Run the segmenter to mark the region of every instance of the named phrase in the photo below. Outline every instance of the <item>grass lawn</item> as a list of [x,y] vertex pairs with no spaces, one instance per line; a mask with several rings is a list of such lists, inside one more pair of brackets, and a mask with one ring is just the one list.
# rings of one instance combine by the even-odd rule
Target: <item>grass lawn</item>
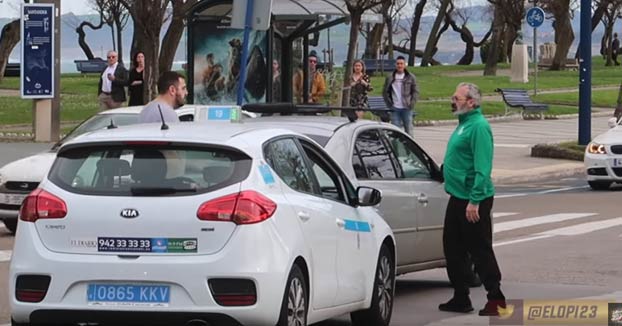
[[[495,94],[494,89],[500,87],[524,88],[531,89],[534,83],[510,83],[508,76],[482,77],[484,65],[466,66],[409,67],[410,71],[416,74],[421,94],[419,99],[447,99],[447,101],[431,102],[420,102],[416,107],[417,115],[416,120],[438,120],[455,119],[450,110],[449,100],[459,82],[468,81],[478,84],[484,94]],[[61,120],[65,122],[70,121],[80,121],[97,112],[98,106],[97,94],[98,74],[83,75],[79,74],[63,74],[61,78]],[[29,124],[32,119],[32,101],[14,97],[0,97],[0,125],[11,124]],[[539,90],[578,87],[578,71],[540,71],[538,79]],[[576,113],[578,109],[571,107],[563,107],[563,105],[577,106],[579,93],[540,94],[536,100],[552,104],[548,114],[559,114]],[[615,86],[619,85],[622,67],[605,67],[602,58],[595,57],[593,61],[593,85],[604,85]],[[594,106],[615,107],[618,91],[595,90],[593,94]],[[486,102],[482,105],[485,115],[504,115],[504,104],[500,102]],[[0,89],[19,89],[19,77],[6,77],[0,84]],[[380,96],[384,80],[384,76],[372,76],[373,91],[370,96]],[[510,69],[509,64],[500,64],[498,69]]]
[[[535,97],[535,101],[552,104],[567,105],[574,105],[578,106],[579,102],[579,92],[573,92],[571,93],[540,94]],[[618,90],[594,90],[592,93],[592,106],[597,107],[608,107],[615,108],[617,104]]]

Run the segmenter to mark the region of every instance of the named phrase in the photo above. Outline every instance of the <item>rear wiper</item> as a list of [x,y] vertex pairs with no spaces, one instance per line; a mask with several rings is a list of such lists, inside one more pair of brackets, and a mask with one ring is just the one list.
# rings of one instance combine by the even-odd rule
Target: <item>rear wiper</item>
[[130,190],[133,195],[146,196],[153,196],[170,194],[181,193],[193,193],[197,191],[197,189],[191,188],[184,188],[184,189],[168,187],[162,187],[158,188],[150,187],[131,187]]

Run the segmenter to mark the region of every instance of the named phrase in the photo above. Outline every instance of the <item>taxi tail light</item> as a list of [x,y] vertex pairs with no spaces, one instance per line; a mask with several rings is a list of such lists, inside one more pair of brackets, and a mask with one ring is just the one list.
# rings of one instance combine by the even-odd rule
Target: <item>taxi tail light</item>
[[233,222],[238,225],[259,223],[271,217],[274,213],[277,207],[276,203],[257,192],[253,191],[243,191],[238,193],[225,196],[208,201],[202,204],[197,211],[197,216],[200,220],[211,221],[222,221]]
[[208,281],[210,290],[216,302],[222,306],[250,306],[255,304],[257,300],[256,289],[254,282],[250,280],[240,279],[211,279]]
[[47,293],[51,279],[50,276],[44,275],[19,275],[16,281],[16,285],[15,296],[18,301],[25,302],[35,303],[40,302],[44,299]]
[[61,199],[54,195],[45,191],[45,190],[39,188],[30,193],[23,202],[20,211],[20,219],[29,222],[34,222],[39,219],[56,219],[65,217],[67,214],[67,208],[65,202]]

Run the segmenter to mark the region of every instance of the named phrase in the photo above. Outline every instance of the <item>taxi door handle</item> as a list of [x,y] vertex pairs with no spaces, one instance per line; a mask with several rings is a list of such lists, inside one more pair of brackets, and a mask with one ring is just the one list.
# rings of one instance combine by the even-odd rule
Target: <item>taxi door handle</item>
[[337,220],[336,218],[336,223],[338,227],[343,229],[345,228],[345,224],[346,224],[344,220],[338,218]]
[[428,204],[428,197],[424,194],[422,193],[417,196],[417,198],[418,202],[422,204]]
[[302,212],[298,212],[298,217],[304,222],[308,221],[311,217],[311,216],[306,212],[300,211]]

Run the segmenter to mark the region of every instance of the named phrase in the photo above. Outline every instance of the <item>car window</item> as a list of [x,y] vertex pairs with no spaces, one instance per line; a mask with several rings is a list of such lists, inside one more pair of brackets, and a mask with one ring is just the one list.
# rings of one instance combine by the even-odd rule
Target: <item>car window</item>
[[82,194],[97,195],[141,196],[154,195],[187,195],[216,190],[244,180],[250,172],[251,158],[232,149],[197,147],[190,147],[183,145],[149,146],[113,145],[107,146],[98,145],[74,147],[60,152],[50,172],[50,181],[68,191]]
[[297,144],[292,138],[282,138],[277,140],[271,141],[264,146],[264,155],[268,163],[277,174],[290,188],[302,192],[315,194],[319,194],[319,192],[313,183],[311,175]]
[[311,168],[316,178],[320,188],[321,195],[325,198],[342,202],[347,203],[345,194],[341,185],[342,183],[341,179],[334,167],[332,166],[320,151],[308,142],[301,140],[302,147],[311,165]]
[[134,124],[138,123],[138,114],[124,113],[123,114],[119,113],[120,114],[98,114],[93,116],[86,120],[81,124],[70,132],[66,137],[61,140],[61,144],[82,134],[93,131],[103,129],[111,125],[111,121],[115,126],[122,126]]
[[414,142],[405,135],[393,130],[384,130],[384,133],[392,150],[398,161],[402,170],[402,176],[405,178],[430,178],[431,176],[427,162],[424,154],[414,143]]
[[353,167],[358,179],[396,179],[396,172],[391,159],[389,151],[382,140],[377,130],[367,130],[358,134],[355,143],[355,149],[353,153]]

